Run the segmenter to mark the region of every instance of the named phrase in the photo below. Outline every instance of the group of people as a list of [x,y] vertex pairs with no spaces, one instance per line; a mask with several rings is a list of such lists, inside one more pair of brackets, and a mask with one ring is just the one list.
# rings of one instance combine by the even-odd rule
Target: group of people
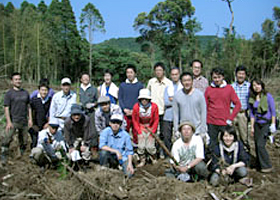
[[[266,91],[264,83],[259,79],[253,79],[250,83],[246,81],[247,69],[243,66],[236,67],[236,81],[230,85],[224,80],[224,70],[220,68],[213,68],[211,72],[211,83],[202,75],[203,63],[199,60],[193,60],[190,65],[192,72],[180,72],[179,68],[173,67],[170,71],[170,80],[166,77],[164,64],[159,62],[154,65],[154,77],[149,80],[146,87],[138,81],[136,67],[132,65],[126,65],[126,80],[118,86],[112,82],[113,74],[107,69],[104,74],[104,83],[97,88],[90,84],[90,77],[87,73],[83,73],[80,78],[81,84],[75,93],[71,88],[71,80],[66,77],[61,80],[61,91],[55,93],[49,86],[48,79],[41,79],[38,89],[29,96],[28,92],[21,88],[21,77],[20,73],[14,73],[11,78],[12,88],[5,94],[4,103],[5,114],[7,122],[4,139],[1,144],[1,159],[4,164],[7,159],[9,145],[14,134],[18,132],[21,154],[25,152],[27,145],[27,131],[31,136],[32,140],[30,157],[39,165],[43,166],[47,163],[56,163],[64,154],[73,162],[81,162],[86,163],[94,156],[99,156],[100,165],[115,168],[122,168],[125,174],[131,177],[134,173],[134,167],[143,167],[147,162],[156,163],[158,158],[170,158],[172,168],[165,171],[166,175],[184,181],[191,181],[194,177],[205,179],[209,178],[211,185],[218,185],[220,176],[228,176],[238,181],[247,176],[246,166],[248,166],[250,146],[250,133],[254,137],[257,161],[259,170],[265,173],[273,170],[269,155],[265,147],[268,134],[276,132],[276,113],[273,97]],[[157,133],[167,148],[162,148],[156,141]],[[251,123],[251,130],[248,130],[248,119]],[[206,161],[210,161],[210,165],[206,165]]]

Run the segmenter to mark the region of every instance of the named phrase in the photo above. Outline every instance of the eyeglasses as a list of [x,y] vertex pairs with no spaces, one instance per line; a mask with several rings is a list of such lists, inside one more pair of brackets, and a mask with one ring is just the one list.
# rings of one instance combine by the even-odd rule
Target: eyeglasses
[[111,120],[110,122],[113,124],[117,124],[121,125],[123,123],[121,121],[117,120]]

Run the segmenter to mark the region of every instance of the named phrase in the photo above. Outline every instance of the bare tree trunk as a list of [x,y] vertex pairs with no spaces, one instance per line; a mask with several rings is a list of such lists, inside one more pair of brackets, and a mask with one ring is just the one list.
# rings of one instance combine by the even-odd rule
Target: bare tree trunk
[[40,60],[40,25],[41,24],[37,23],[37,81],[38,83],[41,78],[40,75],[41,74],[40,69],[40,63],[41,65]]
[[14,71],[17,71],[17,44],[18,46],[17,42],[18,44],[17,35],[17,23],[15,23],[16,28],[15,29],[14,44]]
[[91,27],[92,23],[91,25],[91,19],[88,27],[89,35],[89,49],[90,47],[89,54],[89,73],[91,79],[92,77],[92,34]]
[[19,56],[18,67],[17,71],[20,72],[21,72],[21,68],[22,62],[24,51],[24,38],[22,38],[21,45],[21,51]]
[[179,53],[178,57],[179,55],[179,69],[181,73],[183,71],[182,66],[182,54],[180,49]]
[[228,4],[229,9],[231,13],[231,19],[229,33],[230,35],[233,34],[233,27],[234,17],[234,13],[232,9],[231,2],[232,4],[233,0],[226,0],[226,1]]

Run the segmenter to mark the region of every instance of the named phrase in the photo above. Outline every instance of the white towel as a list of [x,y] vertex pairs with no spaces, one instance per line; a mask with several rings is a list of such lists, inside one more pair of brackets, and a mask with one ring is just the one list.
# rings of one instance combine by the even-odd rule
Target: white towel
[[[119,88],[112,82],[109,87],[109,89],[108,93],[114,97],[114,98],[118,99],[118,92]],[[100,92],[100,96],[106,96],[107,91],[106,90],[106,85],[104,82],[101,86]]]

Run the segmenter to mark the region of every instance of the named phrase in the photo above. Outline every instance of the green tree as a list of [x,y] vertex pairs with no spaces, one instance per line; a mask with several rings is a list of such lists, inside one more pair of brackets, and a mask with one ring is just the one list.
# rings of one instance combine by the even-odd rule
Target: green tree
[[195,32],[199,30],[199,25],[196,20],[191,18],[194,15],[195,9],[192,5],[190,0],[167,0],[163,2],[160,2],[151,10],[149,14],[143,12],[138,15],[134,22],[134,28],[140,32],[142,38],[151,42],[159,46],[163,53],[165,58],[167,58],[170,66],[178,64],[182,70],[182,48],[186,43],[190,42],[191,37],[193,37]]
[[82,10],[82,12],[80,18],[81,29],[82,33],[85,33],[85,29],[87,29],[88,38],[89,46],[89,74],[91,78],[92,76],[92,48],[93,36],[93,32],[98,31],[105,32],[105,27],[104,29],[105,23],[98,9],[96,9],[94,5],[90,3],[88,3]]

